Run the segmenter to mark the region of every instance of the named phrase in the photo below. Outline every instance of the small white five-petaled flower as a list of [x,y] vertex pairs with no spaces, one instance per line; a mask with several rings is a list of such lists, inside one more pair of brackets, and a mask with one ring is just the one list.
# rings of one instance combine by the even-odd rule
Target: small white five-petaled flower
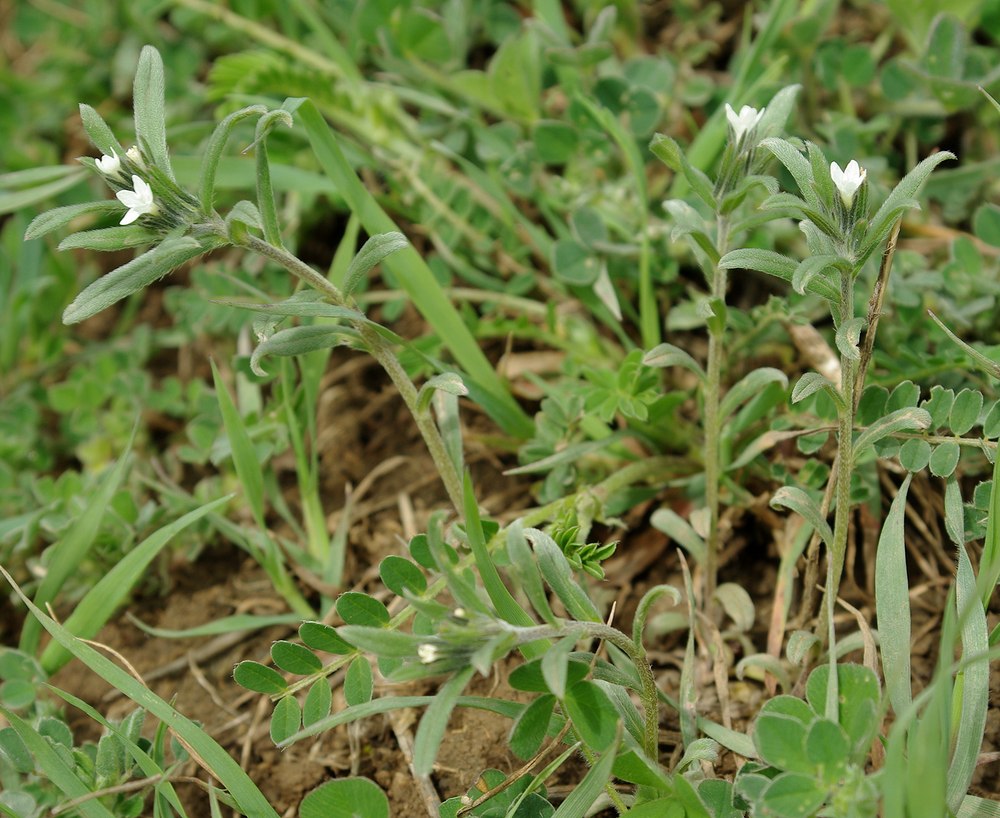
[[96,160],[96,165],[101,172],[106,175],[112,175],[117,173],[121,166],[121,161],[112,147],[110,156],[105,155]]
[[142,179],[136,175],[132,175],[133,190],[119,190],[116,195],[120,202],[126,206],[128,210],[120,222],[121,225],[129,225],[142,215],[153,213],[157,208],[150,186]]
[[736,142],[740,141],[746,133],[752,129],[759,123],[765,112],[766,108],[758,110],[750,106],[744,105],[738,115],[728,102],[725,105],[726,116],[733,131]]
[[843,171],[836,162],[832,162],[830,168],[831,177],[846,207],[850,207],[857,191],[866,179],[867,171],[859,165],[856,160],[851,160]]
[[423,643],[418,646],[417,653],[420,661],[424,664],[430,664],[436,661],[440,656],[440,652],[436,645],[428,643]]

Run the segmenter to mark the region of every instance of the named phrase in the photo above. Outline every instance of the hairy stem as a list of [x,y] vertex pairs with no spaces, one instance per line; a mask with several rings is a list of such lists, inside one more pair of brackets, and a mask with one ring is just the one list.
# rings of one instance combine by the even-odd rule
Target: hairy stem
[[[709,526],[704,573],[703,598],[702,603],[707,609],[714,595],[717,582],[719,542],[719,500],[721,476],[720,447],[721,425],[719,410],[721,395],[721,371],[724,352],[724,324],[714,328],[710,323],[707,369],[704,396],[704,417],[706,500],[709,513]],[[727,271],[717,265],[714,270],[711,285],[711,297],[724,302],[727,288]],[[728,219],[720,214],[717,220],[717,247],[720,257],[725,254],[728,243],[729,227]]]
[[[855,394],[857,386],[857,361],[847,356],[841,356],[841,390],[844,400],[844,407],[840,410],[838,426],[838,446],[835,497],[836,505],[832,547],[828,556],[828,569],[825,596],[828,604],[822,607],[816,633],[824,643],[827,638],[827,613],[830,602],[835,601],[844,566],[851,515],[850,489],[853,470],[853,432],[856,407]],[[841,273],[840,326],[852,319],[854,314],[853,291],[853,277],[851,273]]]
[[[453,506],[461,515],[463,507],[463,493],[462,480],[457,468],[449,456],[443,439],[429,412],[421,409],[418,404],[418,391],[403,369],[389,344],[369,323],[358,321],[353,326],[361,337],[370,353],[388,374],[414,419],[440,476]],[[240,244],[274,261],[311,287],[323,293],[335,305],[348,307],[352,306],[338,288],[323,276],[289,252],[255,236],[247,234]]]

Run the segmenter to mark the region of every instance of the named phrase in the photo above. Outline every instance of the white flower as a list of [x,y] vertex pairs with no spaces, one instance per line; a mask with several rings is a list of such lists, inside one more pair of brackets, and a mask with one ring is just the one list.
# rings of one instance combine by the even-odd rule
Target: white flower
[[104,175],[113,175],[119,172],[121,164],[120,159],[112,147],[111,152],[111,156],[104,155],[95,161],[98,168]]
[[423,643],[418,646],[417,653],[422,664],[430,664],[436,661],[440,656],[440,652],[436,645],[428,643]]
[[126,154],[127,158],[140,167],[144,167],[144,164],[141,153],[138,146],[133,146],[127,149]]
[[831,162],[830,171],[832,180],[839,192],[842,200],[846,207],[850,208],[856,192],[865,180],[867,171],[859,165],[856,160],[851,160],[843,171],[836,162]]
[[128,225],[135,221],[139,216],[156,212],[157,208],[150,186],[137,175],[133,175],[132,179],[134,190],[122,190],[117,192],[117,198],[129,209],[119,224]]
[[729,103],[725,103],[726,116],[733,131],[736,142],[740,141],[746,133],[753,129],[760,121],[767,109],[763,107],[760,111],[750,106],[744,105],[738,115],[734,110]]

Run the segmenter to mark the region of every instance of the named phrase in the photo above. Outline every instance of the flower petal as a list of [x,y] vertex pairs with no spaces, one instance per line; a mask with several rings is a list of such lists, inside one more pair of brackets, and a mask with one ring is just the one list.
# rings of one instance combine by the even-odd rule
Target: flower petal
[[140,211],[133,209],[129,209],[120,221],[120,225],[127,225],[132,223],[137,220],[140,215]]

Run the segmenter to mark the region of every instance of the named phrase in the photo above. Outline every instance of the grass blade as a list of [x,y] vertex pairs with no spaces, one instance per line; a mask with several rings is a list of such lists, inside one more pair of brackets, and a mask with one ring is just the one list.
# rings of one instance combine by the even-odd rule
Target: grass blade
[[[49,684],[48,689],[71,705],[80,710],[96,722],[102,725],[108,732],[113,733],[123,742],[141,770],[146,777],[162,776],[164,772],[148,754],[134,742],[121,730],[120,726],[110,722],[98,711],[82,700],[71,694]],[[169,780],[165,779],[156,785],[156,791],[161,793],[182,818],[188,817]]]
[[[64,623],[66,629],[80,638],[92,638],[108,620],[145,571],[148,565],[168,542],[179,532],[208,513],[231,499],[230,495],[216,500],[188,513],[172,523],[161,528],[132,550],[119,562],[95,585],[91,588]],[[55,642],[50,642],[42,654],[40,663],[47,674],[51,675],[71,659],[71,655]]]
[[427,775],[431,773],[438,750],[445,733],[450,714],[458,702],[460,695],[476,670],[470,666],[460,671],[453,676],[439,689],[422,717],[414,738],[413,755],[413,770],[418,775]]
[[[385,259],[384,263],[392,270],[417,308],[452,352],[471,380],[497,401],[491,409],[491,416],[509,433],[524,437],[533,434],[533,423],[513,399],[425,263],[412,247],[407,247]],[[304,125],[313,148],[324,170],[344,196],[350,208],[370,235],[398,232],[398,227],[361,183],[345,158],[334,135],[313,102],[307,100],[298,109],[297,113]]]
[[27,598],[4,568],[0,565],[0,572],[35,617],[57,642],[103,679],[144,709],[168,725],[180,739],[186,742],[213,776],[227,788],[245,814],[254,818],[279,818],[276,813],[256,786],[238,764],[220,745],[195,723],[178,712],[169,704],[93,648],[78,639],[64,627],[47,615]]

